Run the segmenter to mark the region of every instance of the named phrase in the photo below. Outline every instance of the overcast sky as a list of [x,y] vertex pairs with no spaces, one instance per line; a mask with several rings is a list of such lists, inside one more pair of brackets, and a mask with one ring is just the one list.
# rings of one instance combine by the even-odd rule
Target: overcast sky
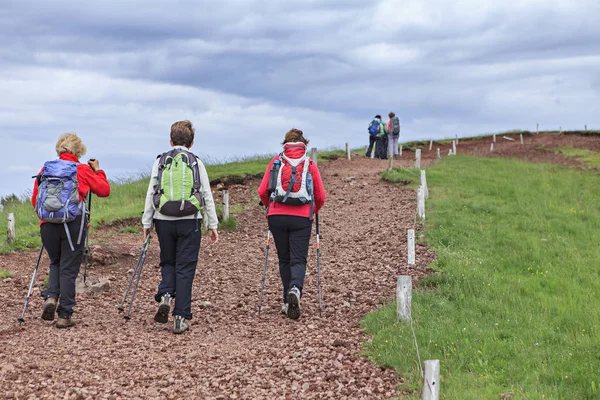
[[353,147],[367,143],[367,124],[374,115],[395,111],[402,123],[401,141],[471,135],[519,128],[533,130],[538,121],[541,129],[600,127],[600,2],[596,0],[529,0],[505,2],[494,0],[332,0],[328,1],[294,0],[279,1],[225,0],[54,1],[1,0],[0,9],[0,141],[4,163],[0,171],[0,196],[25,193],[44,160],[55,158],[54,145],[61,132],[77,132],[89,148],[87,157],[97,158],[111,179],[149,169],[155,156],[167,149],[170,124],[188,118],[196,127],[195,153],[209,160],[223,160],[248,155],[277,153],[284,133],[292,127],[302,128],[314,147],[325,148],[350,142]]

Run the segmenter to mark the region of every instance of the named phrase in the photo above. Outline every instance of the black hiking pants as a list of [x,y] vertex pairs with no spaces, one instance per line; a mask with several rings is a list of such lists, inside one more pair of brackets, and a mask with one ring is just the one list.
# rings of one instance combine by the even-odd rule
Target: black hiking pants
[[59,300],[57,310],[58,318],[70,318],[73,312],[73,308],[76,304],[76,280],[79,272],[84,250],[87,226],[84,226],[84,230],[80,244],[78,246],[77,241],[81,227],[81,220],[83,217],[81,215],[67,224],[73,246],[75,250],[73,251],[70,246],[66,230],[63,224],[59,224],[46,222],[41,225],[40,230],[42,241],[50,260],[50,264],[48,282],[48,288],[46,292],[45,299],[51,297]]
[[376,141],[376,137],[370,134],[369,135],[369,146],[366,153],[366,157],[369,158],[371,157],[372,149],[373,151],[373,146]]
[[192,319],[191,304],[193,280],[194,280],[200,248],[201,236],[198,220],[194,219],[185,219],[170,221],[154,219],[155,225],[160,247],[160,264],[162,277],[155,299],[158,303],[166,292],[176,299],[172,314],[181,316],[187,319]]
[[287,293],[292,286],[296,287],[302,292],[303,285],[306,271],[307,258],[312,227],[312,220],[305,217],[281,215],[273,215],[268,218],[268,225],[274,239],[278,255],[279,265],[279,269],[283,287],[283,302],[287,303]]

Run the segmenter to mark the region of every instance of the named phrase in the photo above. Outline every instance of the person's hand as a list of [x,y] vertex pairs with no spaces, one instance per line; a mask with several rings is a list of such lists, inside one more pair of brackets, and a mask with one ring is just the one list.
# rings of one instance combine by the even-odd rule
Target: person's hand
[[99,161],[95,159],[90,159],[89,161],[88,159],[88,164],[92,169],[95,172],[99,170]]
[[218,241],[218,233],[216,229],[209,229],[208,234],[209,232],[210,239],[212,244],[216,244]]
[[144,228],[143,230],[143,234],[144,240],[146,240],[148,236],[149,236],[151,232],[151,228]]

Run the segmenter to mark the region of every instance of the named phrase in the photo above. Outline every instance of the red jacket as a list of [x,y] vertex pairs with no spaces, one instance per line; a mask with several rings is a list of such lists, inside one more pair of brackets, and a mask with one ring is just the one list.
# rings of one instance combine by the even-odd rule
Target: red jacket
[[[80,202],[85,198],[90,190],[99,197],[108,197],[110,194],[110,185],[107,180],[105,172],[101,170],[94,172],[90,166],[86,164],[79,164],[77,167],[77,174],[79,198]],[[80,163],[79,159],[74,155],[70,153],[62,153],[59,158],[62,160]],[[34,208],[36,205],[36,200],[38,193],[38,180],[35,178],[32,196],[31,200]],[[40,175],[43,171],[43,167],[40,171]]]
[[[273,203],[269,206],[267,217],[273,215],[286,215],[310,218],[310,204],[301,206],[278,203]],[[312,175],[313,183],[314,211],[317,214],[326,201],[326,195],[319,171],[315,162],[310,162],[309,167],[309,171]],[[272,167],[274,160],[279,158],[279,156],[272,158],[269,164],[264,175],[260,186],[258,189],[258,194],[263,204],[269,205],[269,194],[268,187],[270,171]],[[305,145],[303,149],[296,147],[288,148],[287,143],[284,147],[284,154],[290,158],[300,158],[306,150]]]

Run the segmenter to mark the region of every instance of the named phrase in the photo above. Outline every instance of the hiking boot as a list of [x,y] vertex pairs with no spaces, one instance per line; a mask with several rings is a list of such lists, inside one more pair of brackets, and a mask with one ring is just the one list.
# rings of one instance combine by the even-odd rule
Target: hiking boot
[[159,323],[167,323],[170,311],[171,305],[171,297],[169,293],[162,295],[159,305],[158,309],[155,315],[154,320]]
[[183,333],[189,329],[189,325],[185,318],[181,316],[175,316],[174,326],[173,331],[174,334],[179,334]]
[[288,318],[296,320],[300,317],[300,298],[301,296],[300,291],[297,287],[293,287],[288,291],[287,298],[288,302],[287,315]]
[[57,305],[57,301],[56,299],[52,297],[48,297],[45,302],[44,304],[43,311],[41,318],[44,320],[49,321],[53,321],[54,319],[55,314]]
[[61,318],[59,317],[56,323],[56,327],[61,329],[63,328],[67,328],[75,325],[75,323],[72,318]]
[[283,305],[282,303],[281,313],[285,315],[287,315],[288,307],[289,306],[288,303],[284,303]]

